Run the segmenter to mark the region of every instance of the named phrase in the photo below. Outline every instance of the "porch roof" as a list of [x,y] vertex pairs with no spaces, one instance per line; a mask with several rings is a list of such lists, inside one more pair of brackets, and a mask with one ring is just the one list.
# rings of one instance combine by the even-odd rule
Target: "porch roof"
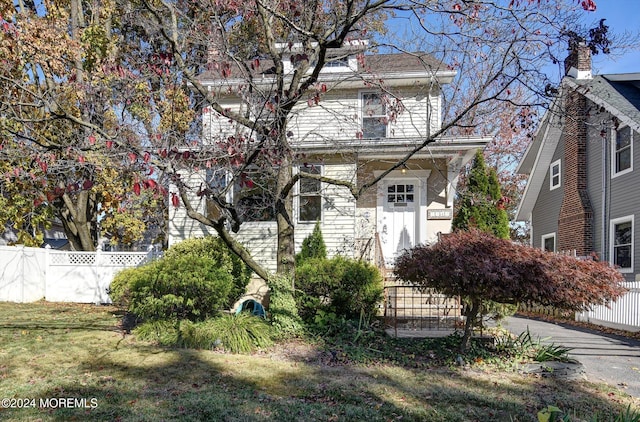
[[440,158],[445,157],[454,158],[468,151],[484,148],[493,138],[477,136],[469,136],[465,137],[452,137],[440,138],[420,148],[426,138],[391,138],[335,140],[323,140],[312,142],[306,141],[294,147],[305,153],[312,154],[357,153],[360,157],[375,158],[382,158],[403,157],[412,151],[416,150],[414,157],[419,158]]

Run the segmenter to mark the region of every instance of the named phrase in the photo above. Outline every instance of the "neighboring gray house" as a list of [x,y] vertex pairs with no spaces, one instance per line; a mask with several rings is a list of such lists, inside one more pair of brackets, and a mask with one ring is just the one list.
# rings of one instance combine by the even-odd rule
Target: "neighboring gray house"
[[557,97],[544,117],[533,141],[518,167],[518,173],[530,175],[515,220],[531,222],[531,245],[552,251],[574,253],[579,256],[596,255],[600,259],[616,265],[629,281],[640,281],[640,231],[640,147],[636,146],[640,140],[640,73],[592,75],[590,50],[585,45],[578,45],[571,52],[565,63],[566,73]]
[[[441,126],[442,112],[442,86],[451,83],[456,73],[424,53],[404,54],[365,54],[364,60],[357,60],[357,55],[363,53],[363,43],[342,46],[336,53],[341,59],[331,63],[321,72],[318,83],[326,84],[328,90],[319,106],[310,107],[305,103],[294,109],[289,125],[296,152],[305,159],[293,171],[315,171],[325,176],[363,183],[384,171]],[[295,240],[298,251],[303,239],[310,234],[316,221],[320,221],[325,242],[330,255],[338,253],[349,256],[371,258],[375,243],[389,265],[400,251],[417,244],[435,241],[440,233],[448,233],[451,228],[453,200],[459,170],[473,157],[476,150],[485,146],[490,138],[458,136],[439,140],[410,159],[402,169],[391,172],[378,186],[356,201],[347,188],[321,183],[307,183],[295,191]],[[266,214],[248,215],[237,236],[257,260],[274,271],[276,266],[276,222]],[[222,79],[218,73],[211,72],[200,76],[201,81],[210,89],[217,90],[223,106],[235,110],[251,109],[251,105],[227,87],[247,83],[241,76]],[[212,230],[189,218],[184,208],[171,208],[169,219],[169,245],[187,238],[212,234]],[[210,109],[203,113],[203,138],[212,140],[217,136],[225,136],[248,130],[236,126]],[[391,119],[384,101],[392,97],[402,102],[403,112]],[[267,70],[254,77],[267,91],[273,79]],[[293,73],[286,55],[297,52],[283,45],[285,71]],[[189,175],[194,186],[204,182],[204,173]],[[206,199],[193,197],[201,212],[206,212]],[[386,94],[373,82],[384,79]],[[236,202],[232,191],[230,200]]]

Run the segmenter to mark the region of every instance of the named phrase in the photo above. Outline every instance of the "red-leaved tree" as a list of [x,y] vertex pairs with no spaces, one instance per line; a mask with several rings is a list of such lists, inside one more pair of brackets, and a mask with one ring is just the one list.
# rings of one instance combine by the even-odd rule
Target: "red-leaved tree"
[[[136,1],[93,2],[43,0],[35,3],[0,1],[0,159],[13,164],[3,174],[8,186],[17,179],[27,185],[25,200],[54,208],[60,219],[83,229],[79,248],[92,250],[96,243],[94,223],[108,203],[118,214],[122,204],[145,194],[167,196],[167,204],[222,238],[261,278],[270,279],[272,272],[252,257],[234,235],[251,215],[267,213],[275,223],[277,273],[292,273],[294,265],[294,192],[301,179],[340,187],[357,200],[384,177],[444,137],[460,134],[487,134],[486,122],[495,120],[496,104],[508,102],[534,107],[547,102],[545,87],[555,85],[542,70],[545,64],[565,58],[567,29],[578,32],[575,10],[595,7],[575,0],[514,0],[509,2],[357,0],[326,0],[302,4],[298,1]],[[360,45],[358,73],[347,72],[335,85],[354,80],[386,94],[384,123],[400,116],[418,126],[403,103],[403,96],[366,64],[368,54],[377,51],[408,54],[417,58],[427,53],[442,65],[423,63],[424,71],[456,71],[456,81],[440,86],[434,77],[427,88],[442,97],[438,130],[420,127],[424,134],[401,144],[403,153],[390,160],[384,172],[367,181],[350,180],[293,169],[307,162],[306,145],[316,142],[350,157],[362,136],[357,116],[335,112],[337,118],[348,120],[340,137],[328,136],[321,128],[305,134],[298,120],[306,109],[325,107],[331,113],[332,83],[324,83],[320,73],[333,60],[345,58],[345,49]],[[113,198],[111,187],[98,190],[95,175],[107,168],[115,168],[126,175],[127,194]],[[521,85],[529,94],[521,100],[513,95]],[[212,122],[223,122],[230,130],[216,131]],[[393,17],[414,23],[402,26],[402,32]],[[74,201],[65,199],[62,190],[72,192]],[[95,156],[100,168],[87,159]],[[206,212],[198,206],[206,201]]]
[[590,260],[580,260],[573,257],[555,254],[501,239],[479,230],[457,232],[445,236],[436,244],[429,246],[418,246],[404,253],[397,261],[395,271],[399,278],[425,288],[433,288],[445,294],[464,296],[470,304],[467,314],[461,350],[465,350],[469,345],[473,327],[481,308],[482,300],[488,300],[504,303],[532,303],[574,311],[588,310],[592,305],[605,304],[616,299],[626,291],[621,284],[624,280],[621,274],[607,263]]

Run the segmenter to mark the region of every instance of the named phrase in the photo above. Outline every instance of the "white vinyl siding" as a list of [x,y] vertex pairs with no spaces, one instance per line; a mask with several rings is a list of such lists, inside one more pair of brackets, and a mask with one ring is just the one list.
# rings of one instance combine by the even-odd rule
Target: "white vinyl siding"
[[[355,219],[356,205],[355,200],[348,189],[344,187],[322,183],[322,216],[321,229],[329,257],[339,253],[346,256],[351,256],[355,243],[356,217]],[[326,164],[322,166],[323,175],[330,178],[354,181],[356,168],[354,163],[342,163]],[[299,251],[303,240],[312,232],[315,224],[297,224],[295,234],[296,250]]]
[[622,273],[633,272],[634,264],[634,216],[633,215],[610,220],[610,226],[611,264],[619,268]]
[[340,92],[340,98],[331,92],[325,94],[317,105],[310,106],[305,102],[299,103],[294,109],[290,117],[289,126],[292,134],[291,143],[304,145],[315,144],[331,145],[338,149],[341,140],[355,140],[358,130],[358,95],[357,91]]
[[[305,100],[294,107],[289,120],[290,141],[295,145],[312,146],[317,144],[334,146],[338,151],[341,142],[355,140],[361,130],[362,108],[360,91],[355,90],[329,92],[323,94],[318,104],[309,105]],[[401,98],[400,112],[387,122],[386,138],[409,139],[421,139],[438,130],[440,118],[439,112],[440,98],[438,93],[430,93],[424,88],[412,88],[393,93]],[[213,143],[244,132],[246,136],[250,135],[248,127],[238,131],[237,125],[210,109],[205,109],[203,113],[203,135],[205,143]],[[238,99],[230,98],[220,104],[225,108],[235,111],[246,110],[247,105],[241,105]]]
[[[187,239],[194,237],[202,237],[208,231],[205,226],[188,216],[185,207],[181,200],[178,207],[174,207],[171,203],[171,195],[178,192],[176,185],[169,187],[171,193],[168,200],[168,235],[169,245]],[[197,212],[206,213],[206,199],[203,197],[198,197],[194,189],[187,192],[190,197],[190,202]],[[206,173],[201,173],[183,174],[182,179],[191,186],[199,186],[205,182]],[[210,227],[209,231],[214,231]]]

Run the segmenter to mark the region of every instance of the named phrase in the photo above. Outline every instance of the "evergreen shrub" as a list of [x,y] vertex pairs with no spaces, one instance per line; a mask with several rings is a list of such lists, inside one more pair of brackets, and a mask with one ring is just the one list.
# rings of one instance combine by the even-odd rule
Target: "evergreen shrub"
[[275,275],[266,282],[270,290],[269,297],[268,318],[274,328],[279,335],[284,337],[299,334],[303,329],[303,322],[299,315],[294,293],[293,283],[290,277]]
[[296,266],[308,259],[317,258],[326,258],[327,256],[326,247],[320,227],[320,223],[316,222],[312,233],[303,240],[300,253],[296,255]]
[[330,259],[308,259],[296,268],[296,300],[300,315],[305,322],[313,322],[318,311],[328,314],[334,314],[339,318],[344,318],[350,320],[356,320],[362,317],[370,318],[376,315],[378,303],[382,300],[383,286],[382,276],[376,267],[367,263],[342,257],[337,257]]
[[203,238],[193,238],[182,241],[174,245],[165,252],[164,257],[169,258],[187,255],[198,257],[207,258],[213,260],[216,266],[229,273],[233,278],[233,285],[231,291],[227,300],[224,305],[228,310],[245,294],[247,285],[249,284],[252,272],[246,264],[234,253],[229,249],[222,239],[216,236],[208,236]]
[[229,300],[230,294],[234,284],[231,274],[223,268],[219,268],[215,262],[209,258],[190,255],[182,256],[173,255],[164,257],[138,268],[128,269],[117,274],[110,288],[110,294],[114,303],[125,306],[128,311],[147,321],[187,319],[193,321],[198,321],[217,315]]

